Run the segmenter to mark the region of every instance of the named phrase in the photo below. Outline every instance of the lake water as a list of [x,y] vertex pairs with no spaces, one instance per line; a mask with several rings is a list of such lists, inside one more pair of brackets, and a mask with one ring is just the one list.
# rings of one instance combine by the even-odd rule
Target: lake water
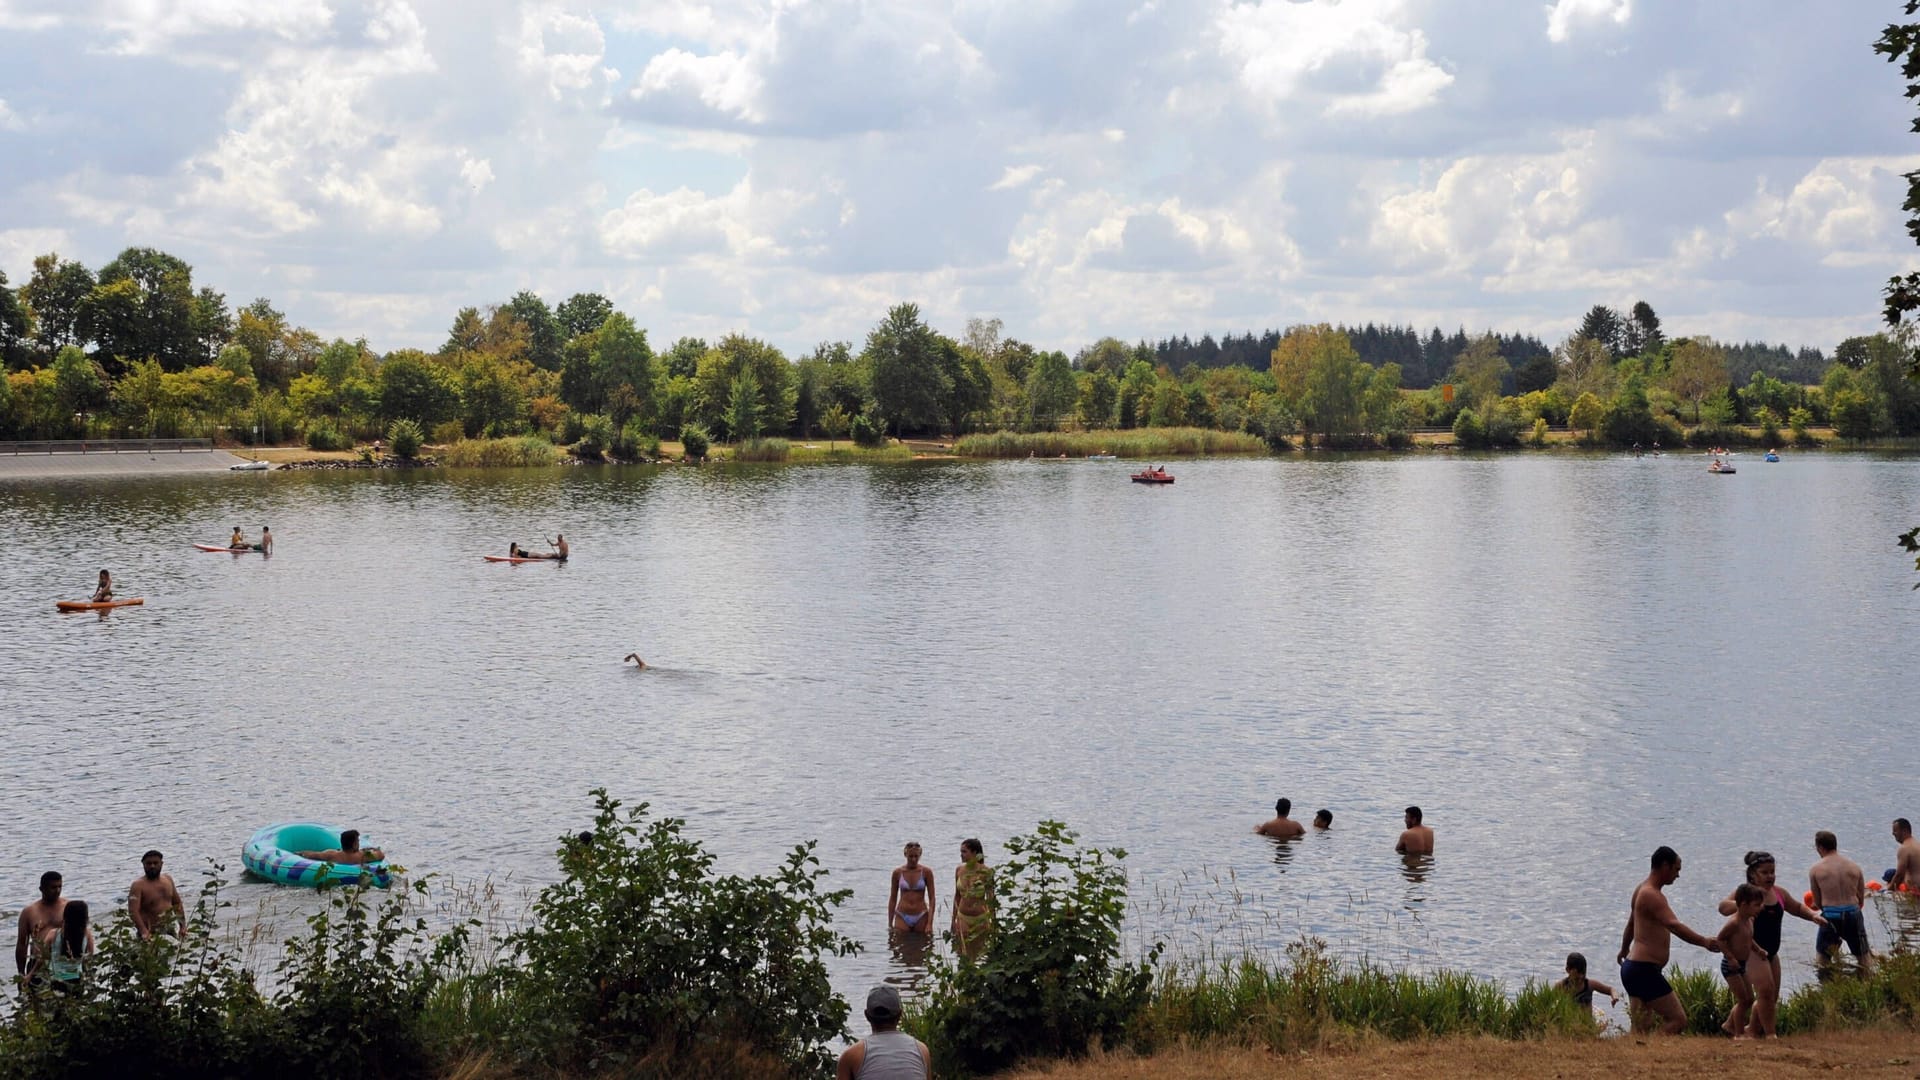
[[[889,871],[909,838],[925,843],[946,908],[959,840],[999,841],[1051,817],[1130,854],[1136,931],[1193,958],[1321,935],[1344,954],[1415,969],[1449,965],[1505,980],[1554,975],[1573,948],[1609,969],[1631,889],[1658,843],[1678,848],[1686,870],[1669,892],[1682,918],[1711,933],[1748,848],[1770,848],[1797,893],[1821,827],[1874,873],[1891,862],[1890,818],[1916,816],[1912,738],[1920,596],[1894,537],[1920,519],[1920,463],[1862,455],[1742,456],[1737,477],[1709,476],[1702,457],[1521,456],[1183,461],[1168,489],[1128,484],[1129,462],[258,475],[0,485],[10,558],[0,565],[0,704],[8,746],[0,780],[0,897],[16,911],[46,867],[65,871],[69,896],[117,903],[147,847],[160,847],[185,888],[208,855],[239,871],[238,847],[260,823],[307,818],[358,824],[408,868],[525,890],[553,878],[555,837],[588,824],[592,786],[677,816],[733,870],[771,870],[790,845],[813,838],[834,882],[856,889],[840,924],[869,948],[835,970],[850,998],[879,976],[914,983],[914,960],[888,950],[883,916]],[[1279,848],[1249,834],[1284,794],[1303,818],[1330,807],[1334,830]],[[55,614],[53,600],[86,596],[100,567],[148,605],[101,616]],[[1407,803],[1421,804],[1439,839],[1432,866],[1412,873],[1391,850]],[[575,553],[566,567],[489,565],[477,557],[561,530]],[[195,553],[189,546],[267,523],[278,541],[272,559]],[[1805,979],[1813,928],[1788,920],[1789,980]],[[311,896],[252,882],[236,898],[298,904]],[[1868,920],[1878,946],[1901,921],[1889,903]]]

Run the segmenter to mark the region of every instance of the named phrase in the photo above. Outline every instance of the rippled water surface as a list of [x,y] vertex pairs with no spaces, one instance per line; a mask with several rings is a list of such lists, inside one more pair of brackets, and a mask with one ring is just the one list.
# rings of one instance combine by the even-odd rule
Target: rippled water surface
[[[790,845],[814,837],[835,881],[856,889],[843,923],[869,950],[835,969],[842,990],[915,972],[885,941],[886,876],[908,838],[925,843],[945,908],[959,840],[998,841],[1051,817],[1129,852],[1137,930],[1193,956],[1321,934],[1343,951],[1402,966],[1456,966],[1510,980],[1555,974],[1568,949],[1611,958],[1632,887],[1657,843],[1680,849],[1686,872],[1669,891],[1682,918],[1708,931],[1749,847],[1776,851],[1785,886],[1802,890],[1814,828],[1832,828],[1870,871],[1891,863],[1890,817],[1920,815],[1911,800],[1919,595],[1893,537],[1920,519],[1920,462],[1816,455],[1710,477],[1699,457],[1497,457],[1183,462],[1171,489],[1127,484],[1125,462],[417,474],[269,474],[168,480],[0,483],[10,559],[0,564],[0,703],[8,744],[0,780],[0,901],[17,909],[45,867],[64,870],[70,897],[119,899],[148,846],[165,850],[184,887],[207,855],[237,867],[240,843],[267,820],[309,818],[359,824],[409,868],[527,888],[552,878],[554,838],[586,824],[592,786],[682,817],[730,870],[770,870]],[[1278,848],[1249,834],[1279,795],[1335,813],[1334,830]],[[55,614],[53,600],[85,596],[100,566],[147,606],[105,616]],[[1432,867],[1409,871],[1391,851],[1405,804],[1421,804],[1439,837]],[[575,552],[566,567],[488,565],[477,556],[560,530]],[[277,536],[272,559],[195,553],[237,525]],[[1811,927],[1789,921],[1788,960],[1811,954]],[[276,887],[241,884],[242,907]]]

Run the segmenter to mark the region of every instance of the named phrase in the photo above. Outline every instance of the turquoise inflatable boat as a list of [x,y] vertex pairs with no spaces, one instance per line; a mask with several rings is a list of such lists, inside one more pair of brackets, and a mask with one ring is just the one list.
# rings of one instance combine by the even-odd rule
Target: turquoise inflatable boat
[[[267,880],[289,885],[318,886],[322,884],[365,885],[386,888],[392,884],[390,871],[385,859],[363,865],[325,863],[296,855],[300,851],[320,851],[340,849],[340,828],[309,822],[271,824],[259,830],[247,841],[242,852],[243,863],[248,871]],[[362,848],[377,847],[362,837]]]

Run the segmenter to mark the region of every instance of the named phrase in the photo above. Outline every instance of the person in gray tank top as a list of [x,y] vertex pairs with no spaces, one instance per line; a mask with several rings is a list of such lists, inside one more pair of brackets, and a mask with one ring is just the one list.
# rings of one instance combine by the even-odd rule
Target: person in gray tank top
[[872,1029],[870,1036],[840,1054],[836,1068],[836,1080],[931,1080],[930,1052],[924,1043],[897,1029],[903,1010],[896,987],[883,984],[870,990],[864,1014]]

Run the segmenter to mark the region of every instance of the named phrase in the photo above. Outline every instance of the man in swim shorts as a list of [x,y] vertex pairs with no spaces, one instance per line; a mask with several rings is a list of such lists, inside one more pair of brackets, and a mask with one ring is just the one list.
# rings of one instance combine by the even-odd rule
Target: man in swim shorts
[[1920,890],[1920,840],[1915,839],[1909,820],[1903,817],[1894,820],[1892,824],[1892,834],[1898,845],[1893,876],[1889,884],[1897,891],[1903,886],[1915,890]]
[[1629,995],[1629,1014],[1637,1031],[1651,1014],[1661,1019],[1661,1033],[1680,1034],[1686,1026],[1686,1013],[1662,971],[1670,958],[1671,938],[1675,936],[1715,954],[1721,950],[1719,943],[1690,929],[1678,919],[1661,890],[1679,878],[1682,860],[1672,848],[1662,845],[1651,856],[1651,873],[1634,891],[1618,957],[1622,988]]
[[1837,956],[1840,944],[1845,944],[1857,961],[1863,976],[1871,969],[1862,907],[1866,893],[1863,873],[1857,863],[1837,852],[1837,838],[1832,831],[1822,830],[1815,834],[1815,846],[1820,858],[1809,871],[1809,879],[1814,907],[1820,910],[1829,925],[1819,930],[1816,937],[1816,949],[1824,961]]
[[1290,818],[1291,802],[1288,798],[1279,798],[1275,805],[1275,817],[1255,827],[1256,834],[1273,839],[1291,839],[1304,835],[1305,828]]
[[55,871],[48,871],[40,877],[40,899],[25,906],[20,912],[16,945],[16,972],[24,978],[27,970],[30,946],[43,932],[61,926],[66,902],[62,896],[63,876]]

